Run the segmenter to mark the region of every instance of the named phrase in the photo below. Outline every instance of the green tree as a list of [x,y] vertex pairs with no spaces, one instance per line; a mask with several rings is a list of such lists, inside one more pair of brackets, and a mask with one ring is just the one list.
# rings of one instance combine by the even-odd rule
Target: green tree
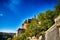
[[19,40],[29,40],[29,38],[25,35],[27,34],[23,33],[19,36]]
[[49,10],[44,13],[40,13],[38,16],[38,21],[42,23],[41,24],[40,27],[41,25],[41,30],[44,31],[45,31],[51,27],[54,23],[54,19],[58,16],[60,15],[60,1],[59,1],[57,6],[56,6],[54,11]]
[[40,27],[39,25],[38,27],[38,20],[35,18],[34,18],[30,21],[32,22],[28,24],[27,27],[26,31],[27,35],[28,36],[32,37],[33,36],[39,37],[40,35],[40,30],[41,32]]

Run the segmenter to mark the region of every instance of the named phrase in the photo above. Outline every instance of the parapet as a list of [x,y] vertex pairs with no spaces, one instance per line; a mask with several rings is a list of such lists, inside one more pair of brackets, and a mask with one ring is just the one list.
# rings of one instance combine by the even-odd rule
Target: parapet
[[55,17],[55,21],[54,19],[56,25],[59,26],[60,26],[60,15],[56,18]]

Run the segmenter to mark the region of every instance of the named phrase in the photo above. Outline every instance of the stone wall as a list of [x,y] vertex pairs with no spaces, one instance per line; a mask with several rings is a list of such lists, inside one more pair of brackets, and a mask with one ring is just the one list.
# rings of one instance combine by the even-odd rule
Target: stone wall
[[31,39],[31,37],[28,38],[31,40],[42,40],[42,36],[41,36],[37,39],[34,35]]
[[54,25],[49,29],[47,30],[45,36],[45,40],[59,40],[59,27],[58,29],[56,25]]

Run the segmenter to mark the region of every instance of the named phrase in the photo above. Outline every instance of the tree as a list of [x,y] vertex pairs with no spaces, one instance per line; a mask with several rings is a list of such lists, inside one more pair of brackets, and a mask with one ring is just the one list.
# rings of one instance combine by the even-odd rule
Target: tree
[[31,23],[30,22],[27,26],[26,32],[28,37],[33,37],[31,36],[39,37],[40,35],[40,26],[38,26],[38,20],[36,18],[32,18]]
[[8,38],[7,40],[12,40],[12,38]]
[[58,0],[58,3],[56,7],[55,6],[55,11],[57,14],[58,16],[60,13],[60,0]]
[[38,14],[38,21],[41,22],[41,26],[42,32],[44,30],[45,31],[51,27],[54,23],[54,19],[58,16],[60,15],[60,0],[58,1],[58,5],[56,6],[54,11],[49,10],[44,13],[42,13]]
[[[41,30],[44,31],[45,31],[49,28],[54,24],[54,23],[53,19],[54,21],[53,15],[54,17],[53,11],[47,10],[49,11],[47,11],[44,13],[40,13],[38,16],[38,21],[41,22],[41,23],[40,27],[41,25]],[[52,21],[53,21],[53,22],[52,23]]]
[[18,40],[29,40],[29,38],[25,35],[27,34],[23,33],[19,36]]

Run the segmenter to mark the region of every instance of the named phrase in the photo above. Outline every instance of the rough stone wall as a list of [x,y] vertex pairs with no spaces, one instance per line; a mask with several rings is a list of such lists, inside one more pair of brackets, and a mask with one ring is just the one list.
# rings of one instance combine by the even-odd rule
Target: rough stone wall
[[34,35],[31,39],[31,37],[28,38],[31,40],[37,40],[37,39]]
[[27,23],[24,23],[23,27],[21,28],[26,29]]
[[54,25],[49,29],[47,30],[45,36],[45,40],[59,40],[59,28],[56,27],[56,25]]
[[60,27],[59,29],[59,38],[60,36]]
[[45,40],[44,35],[42,37],[42,35],[37,39],[34,35],[31,39],[31,37],[27,37],[31,40]]

